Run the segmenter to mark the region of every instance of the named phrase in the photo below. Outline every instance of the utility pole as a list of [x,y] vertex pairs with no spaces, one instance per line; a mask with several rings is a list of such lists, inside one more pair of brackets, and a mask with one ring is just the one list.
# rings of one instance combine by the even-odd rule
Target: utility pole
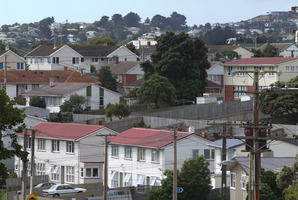
[[99,135],[95,135],[98,136],[104,136],[105,138],[104,157],[104,200],[107,200],[107,196],[108,180],[108,139],[107,141],[109,135],[110,136],[116,136],[116,134],[103,134]]
[[5,59],[4,74],[4,89],[6,92],[7,84],[7,56],[9,55],[5,55]]
[[173,176],[173,200],[177,200],[177,135],[176,126],[173,127],[174,131],[173,141],[174,155],[174,159]]
[[[226,170],[226,165],[224,164],[222,164],[222,172],[221,189],[222,199],[226,200],[227,194],[227,187]],[[223,134],[224,136],[222,142],[222,162],[226,161],[226,137],[227,133],[226,132],[227,130],[226,125],[228,124],[224,123],[223,126]]]
[[34,193],[33,192],[34,179],[35,173],[35,134],[36,130],[34,129],[30,132],[32,132],[31,139],[31,170],[30,185],[30,194]]
[[[26,195],[27,179],[27,159],[26,157],[23,161],[23,165],[22,182],[22,200],[26,200]],[[25,129],[24,138],[23,145],[24,151],[26,154],[27,150],[27,129]]]

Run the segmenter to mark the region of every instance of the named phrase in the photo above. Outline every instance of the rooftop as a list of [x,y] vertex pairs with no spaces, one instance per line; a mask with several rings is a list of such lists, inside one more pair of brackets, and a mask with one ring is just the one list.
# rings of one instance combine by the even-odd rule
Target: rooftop
[[246,58],[235,60],[228,62],[227,62],[222,65],[227,66],[240,66],[238,65],[248,66],[253,65],[251,66],[258,65],[276,65],[287,62],[291,61],[298,60],[298,58],[294,58],[274,57],[257,57],[253,58]]

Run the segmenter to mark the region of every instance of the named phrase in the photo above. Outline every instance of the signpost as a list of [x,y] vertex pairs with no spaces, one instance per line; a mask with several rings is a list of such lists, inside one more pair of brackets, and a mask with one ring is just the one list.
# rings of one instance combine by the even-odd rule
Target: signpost
[[182,193],[183,192],[183,188],[181,187],[177,187],[177,193]]
[[27,199],[28,200],[38,200],[36,196],[32,193]]

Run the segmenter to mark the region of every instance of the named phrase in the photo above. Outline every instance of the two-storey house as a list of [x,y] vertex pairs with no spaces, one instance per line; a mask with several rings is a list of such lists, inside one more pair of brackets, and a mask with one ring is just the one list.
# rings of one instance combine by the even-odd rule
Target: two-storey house
[[8,70],[25,70],[26,66],[26,62],[22,57],[18,55],[14,52],[8,49],[4,50],[0,50],[0,70],[5,70],[5,68]]
[[115,92],[93,83],[83,83],[79,82],[75,83],[57,83],[51,82],[50,84],[35,89],[25,93],[23,95],[26,99],[26,104],[29,105],[30,100],[33,96],[37,96],[42,97],[45,101],[46,105],[46,109],[49,109],[51,113],[56,113],[60,111],[60,106],[66,101],[70,99],[71,95],[77,94],[77,95],[85,97],[86,101],[84,107],[88,107],[92,110],[104,108],[110,103],[112,104],[119,103],[122,95],[116,92]]
[[[153,186],[160,185],[160,181],[164,178],[164,171],[167,169],[173,169],[174,156],[173,153],[173,132],[165,130],[138,128],[132,128],[109,139],[110,143],[108,153],[109,160],[108,177],[108,185],[110,188],[114,188],[126,186],[151,185]],[[179,170],[186,159],[195,157],[202,154],[210,162],[210,166],[213,166],[214,152],[214,148],[207,146],[210,141],[198,135],[186,132],[177,131],[177,167]]]
[[[6,76],[6,80],[7,88],[6,86],[7,95],[12,99],[23,96],[22,94],[42,86],[44,85],[48,85],[52,79],[56,83],[69,83],[73,82],[94,83],[98,83],[98,81],[80,73],[76,71],[53,71],[33,70],[35,71],[29,70],[10,70],[12,71],[7,71]],[[4,84],[4,78],[5,74],[3,70],[0,70],[0,89]]]
[[[103,174],[102,172],[104,160],[104,144],[101,142],[105,139],[97,135],[112,134],[116,134],[118,133],[106,127],[99,125],[76,124],[68,123],[58,123],[44,122],[32,127],[28,131],[27,150],[29,154],[27,158],[31,159],[31,145],[34,145],[35,151],[35,175],[49,175],[49,180],[53,182],[60,183],[78,184],[103,182]],[[17,156],[15,162],[15,171],[18,176],[21,176],[22,162]],[[24,141],[24,133],[18,133],[18,143],[23,145]],[[35,140],[32,144],[31,142],[32,129],[36,130]],[[29,159],[28,168],[31,169],[32,162]]]
[[36,48],[25,55],[25,58],[30,70],[73,70],[81,70],[85,73],[89,73],[91,69],[91,65],[98,69],[102,66],[106,65],[116,57],[121,61],[137,61],[139,57],[124,46],[95,46],[72,44],[66,44],[64,45],[57,46],[49,45],[41,45]]
[[282,82],[286,82],[298,75],[298,58],[267,57],[260,57],[256,58],[247,58],[236,60],[229,62],[223,64],[224,68],[225,99],[226,101],[238,99],[242,96],[246,96],[248,91],[253,91],[253,73],[248,73],[245,71],[253,71],[258,68],[259,72],[266,71],[272,71],[272,72],[259,75],[259,87],[260,89],[269,87],[270,85],[275,83],[279,81]]

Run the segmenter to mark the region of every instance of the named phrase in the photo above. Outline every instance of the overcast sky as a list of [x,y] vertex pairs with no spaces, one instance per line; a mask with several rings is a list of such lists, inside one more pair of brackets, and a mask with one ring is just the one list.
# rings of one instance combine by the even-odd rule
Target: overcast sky
[[10,25],[16,22],[23,23],[37,22],[47,17],[54,17],[56,22],[63,22],[67,19],[70,23],[79,22],[85,22],[92,23],[105,15],[110,17],[117,12],[123,16],[130,12],[138,13],[143,23],[147,16],[150,20],[154,15],[159,14],[166,17],[170,16],[171,13],[175,11],[186,16],[188,25],[197,25],[204,24],[208,22],[213,23],[217,22],[221,23],[230,22],[235,22],[249,19],[253,17],[273,11],[286,11],[290,10],[291,6],[298,6],[298,0],[183,0],[115,0],[111,1],[103,0],[18,0],[8,0],[2,3],[0,15],[0,26],[5,24]]

